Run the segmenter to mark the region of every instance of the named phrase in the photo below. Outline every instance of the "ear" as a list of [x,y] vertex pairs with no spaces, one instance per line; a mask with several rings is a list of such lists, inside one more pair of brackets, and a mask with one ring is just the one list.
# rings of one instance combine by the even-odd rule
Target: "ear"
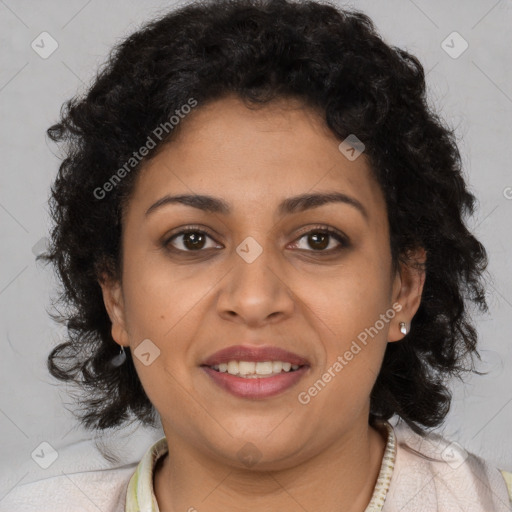
[[129,346],[129,340],[125,322],[124,303],[122,291],[122,287],[120,282],[107,277],[103,274],[98,281],[102,289],[103,298],[106,309],[112,323],[112,337],[119,345],[127,347]]
[[401,308],[396,314],[392,322],[388,334],[388,342],[400,341],[405,336],[400,330],[400,323],[404,322],[408,333],[410,332],[412,319],[416,313],[421,303],[421,297],[425,280],[425,273],[426,251],[422,246],[407,253],[407,257],[408,263],[401,263],[393,282],[392,303],[396,303],[400,304]]

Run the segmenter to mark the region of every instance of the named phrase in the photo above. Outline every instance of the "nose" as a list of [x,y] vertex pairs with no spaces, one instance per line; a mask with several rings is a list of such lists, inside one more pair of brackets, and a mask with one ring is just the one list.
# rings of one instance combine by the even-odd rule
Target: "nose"
[[[250,327],[259,327],[269,323],[278,322],[290,317],[294,310],[294,300],[293,295],[278,257],[269,249],[263,249],[255,259],[245,257],[243,249],[248,247],[242,244],[238,252],[233,252],[233,264],[232,271],[227,275],[217,301],[218,313],[225,319],[245,324]],[[254,247],[249,245],[249,249],[254,251]]]

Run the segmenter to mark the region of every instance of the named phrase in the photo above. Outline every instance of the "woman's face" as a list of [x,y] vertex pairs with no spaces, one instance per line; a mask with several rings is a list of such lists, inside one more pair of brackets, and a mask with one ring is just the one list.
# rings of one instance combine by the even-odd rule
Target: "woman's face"
[[[424,276],[403,269],[401,273],[392,274],[386,206],[383,193],[372,176],[364,153],[341,152],[338,142],[315,112],[284,99],[253,111],[233,96],[196,109],[181,121],[179,135],[145,166],[138,178],[123,221],[123,256],[122,283],[102,283],[105,302],[113,323],[113,337],[118,343],[130,347],[141,384],[160,415],[166,436],[230,464],[245,465],[248,458],[259,459],[260,467],[286,467],[325,449],[344,433],[367,429],[370,392],[379,372],[387,342],[401,339],[399,321],[409,324],[419,305]],[[216,352],[237,345],[253,348],[275,347],[297,354],[306,364],[296,372],[286,372],[287,365],[259,365],[259,370],[281,372],[280,376],[250,378],[230,375],[202,365]],[[313,194],[342,194],[347,200],[328,201],[299,199]],[[288,361],[291,357],[269,353],[255,355],[257,361]],[[197,198],[187,202],[161,201],[164,197],[185,195]],[[250,355],[228,354],[225,358],[252,362]],[[197,197],[206,195],[226,208],[207,209],[213,203]],[[244,363],[239,369],[257,370]]]

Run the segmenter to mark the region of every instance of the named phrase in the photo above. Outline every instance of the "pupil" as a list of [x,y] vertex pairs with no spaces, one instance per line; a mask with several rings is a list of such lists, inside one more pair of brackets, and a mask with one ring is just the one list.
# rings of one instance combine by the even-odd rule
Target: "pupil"
[[197,233],[189,233],[185,234],[185,242],[184,242],[187,247],[188,248],[197,249],[198,247],[201,248],[202,246],[201,242],[205,243],[204,242],[204,239],[202,235]]
[[[310,235],[310,240],[314,240],[313,244],[317,243],[316,247],[312,246],[313,248],[322,249],[323,249],[328,246],[328,239],[329,235],[324,233],[316,233]],[[318,244],[318,240],[319,236],[322,240],[322,241],[319,246]]]

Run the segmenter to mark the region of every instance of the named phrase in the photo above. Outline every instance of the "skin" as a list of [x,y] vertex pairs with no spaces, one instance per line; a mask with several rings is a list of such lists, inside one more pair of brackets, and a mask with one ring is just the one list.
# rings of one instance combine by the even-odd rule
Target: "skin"
[[[122,222],[123,269],[120,282],[104,277],[100,280],[115,342],[134,351],[141,341],[149,338],[161,353],[149,366],[133,358],[142,385],[159,414],[171,452],[157,466],[154,477],[155,495],[162,511],[186,511],[193,507],[201,512],[261,510],[272,511],[313,510],[362,512],[370,501],[382,461],[386,436],[368,425],[370,392],[379,372],[387,343],[403,339],[398,322],[409,323],[419,307],[425,275],[407,265],[392,273],[386,205],[382,191],[374,180],[364,153],[352,162],[338,150],[339,140],[327,129],[318,112],[289,99],[276,101],[253,111],[232,95],[197,108],[182,121],[173,141],[147,162],[137,179]],[[227,346],[239,344],[276,345],[308,358],[312,366],[298,384],[275,397],[258,400],[235,397],[215,385],[199,366],[206,357]],[[306,406],[298,401],[298,393],[308,390],[365,329],[373,324],[397,302],[402,308]],[[276,209],[281,200],[301,193],[340,191],[358,200],[367,211],[367,220],[353,205],[332,202],[301,212],[280,216]],[[166,194],[208,194],[225,200],[233,210],[229,215],[208,213],[183,204],[166,204],[147,216],[145,210]],[[211,231],[197,250],[183,234],[164,247],[164,241],[191,224]],[[236,253],[236,247],[250,235],[264,250],[250,265]],[[349,247],[330,237],[323,245],[306,233],[320,230],[317,225],[338,230],[349,238]],[[254,444],[262,457],[253,467],[247,467],[236,454],[248,442]],[[420,248],[410,256],[424,262],[426,252]]]

